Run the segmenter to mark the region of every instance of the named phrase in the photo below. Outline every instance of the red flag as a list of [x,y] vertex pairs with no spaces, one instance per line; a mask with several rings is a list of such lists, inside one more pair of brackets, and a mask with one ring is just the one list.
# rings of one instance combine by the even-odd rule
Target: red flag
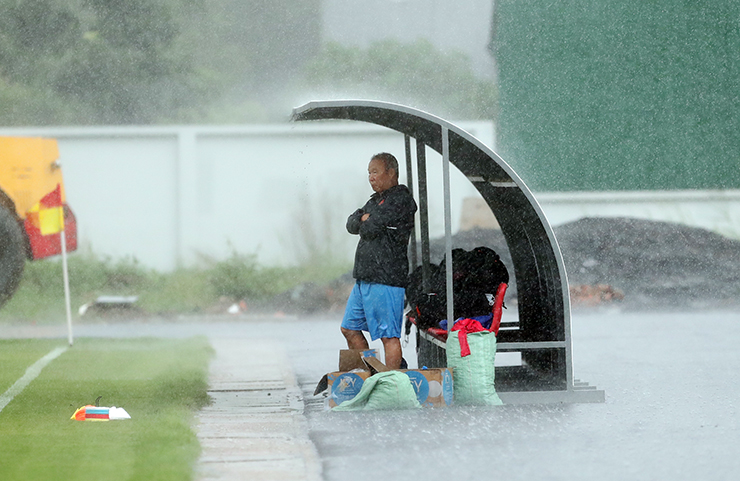
[[58,183],[55,189],[46,195],[39,201],[41,208],[47,208],[62,207],[61,185]]

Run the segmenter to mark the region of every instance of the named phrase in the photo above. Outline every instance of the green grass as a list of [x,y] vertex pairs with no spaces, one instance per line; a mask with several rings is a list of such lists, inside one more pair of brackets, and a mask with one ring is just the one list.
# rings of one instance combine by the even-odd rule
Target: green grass
[[[212,351],[204,337],[181,340],[141,339],[130,340],[80,339],[66,352],[46,366],[39,376],[0,413],[0,480],[187,480],[193,478],[193,467],[200,449],[192,428],[194,411],[209,403],[206,391],[208,363]],[[4,392],[29,366],[56,346],[62,345],[61,341],[35,340],[0,341],[0,392]],[[131,420],[100,422],[85,422],[69,420],[77,408],[94,402],[102,394],[101,405],[123,407],[132,416]]]
[[24,374],[27,368],[54,348],[60,345],[59,340],[38,340],[30,343],[25,340],[14,341],[0,341],[0,385],[0,394],[4,393],[10,386]]

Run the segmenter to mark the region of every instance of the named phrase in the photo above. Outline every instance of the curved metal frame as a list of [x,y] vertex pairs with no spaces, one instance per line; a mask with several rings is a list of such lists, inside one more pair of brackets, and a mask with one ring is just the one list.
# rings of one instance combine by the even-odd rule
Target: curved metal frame
[[[520,351],[527,364],[546,374],[546,386],[534,390],[573,390],[570,324],[570,301],[567,279],[562,255],[551,227],[533,194],[510,166],[493,151],[467,132],[444,120],[428,113],[398,104],[365,100],[338,100],[334,101],[314,101],[294,109],[292,120],[297,121],[329,119],[341,119],[367,122],[393,129],[417,140],[417,156],[424,156],[419,150],[420,145],[427,145],[450,160],[473,184],[486,202],[498,221],[511,254],[518,292],[519,329],[499,332],[499,350]],[[531,390],[531,386],[525,386],[523,390]]]

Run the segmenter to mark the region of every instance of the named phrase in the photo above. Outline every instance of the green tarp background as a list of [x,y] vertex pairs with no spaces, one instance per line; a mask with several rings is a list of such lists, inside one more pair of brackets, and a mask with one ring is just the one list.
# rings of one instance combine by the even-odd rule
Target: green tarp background
[[496,149],[534,191],[702,189],[740,188],[740,3],[736,0],[690,1],[660,0],[627,0],[616,2],[597,0],[495,0],[492,48],[499,69],[500,105]]

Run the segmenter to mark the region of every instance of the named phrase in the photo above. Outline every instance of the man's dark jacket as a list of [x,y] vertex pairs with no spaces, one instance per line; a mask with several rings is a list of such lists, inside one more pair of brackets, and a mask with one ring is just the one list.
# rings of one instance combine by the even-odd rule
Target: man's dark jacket
[[[346,228],[352,234],[360,234],[360,239],[356,251],[353,275],[355,279],[399,287],[406,287],[408,275],[408,258],[407,251],[409,238],[414,224],[414,217],[417,207],[413,197],[405,185],[396,185],[382,192],[373,194],[366,204],[348,217]],[[364,223],[360,218],[366,213],[371,214]]]

